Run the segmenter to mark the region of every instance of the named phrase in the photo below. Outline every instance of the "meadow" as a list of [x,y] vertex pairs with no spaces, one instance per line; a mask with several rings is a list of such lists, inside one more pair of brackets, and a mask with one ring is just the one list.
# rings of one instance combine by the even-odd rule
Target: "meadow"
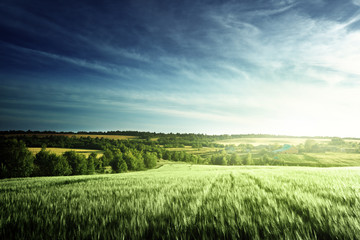
[[233,238],[260,239],[359,239],[360,225],[360,168],[334,168],[243,166],[215,166],[180,164],[166,164],[159,168],[146,171],[118,174],[63,177],[43,177],[0,180],[0,239],[102,239],[106,238],[119,239],[229,239]]
[[[53,148],[49,147],[51,148],[46,148],[46,150],[56,154],[59,155],[61,155],[68,151],[74,151],[77,153],[79,153],[84,155],[87,157],[92,153],[96,153],[98,158],[102,156],[104,151],[100,150],[85,149],[81,149],[63,148]],[[28,149],[35,155],[39,152],[40,152],[42,148],[36,147],[29,147]]]
[[293,154],[283,154],[275,156],[277,160],[284,165],[291,166],[299,166],[322,167],[341,167],[360,166],[360,153],[350,153],[328,152],[325,153],[315,153]]
[[198,155],[203,156],[207,156],[211,155],[215,153],[221,149],[223,148],[208,147],[196,148],[194,148],[190,146],[184,146],[186,147],[178,148],[166,148],[167,150],[172,151],[183,151],[190,154]]
[[[290,137],[288,138],[284,137],[274,138],[270,137],[258,138],[257,137],[251,138],[247,138],[243,137],[245,138],[236,138],[221,140],[216,141],[216,143],[226,145],[236,145],[236,146],[240,144],[250,144],[254,146],[265,145],[277,144],[282,145],[286,144],[295,145],[302,144],[309,138],[301,137]],[[325,143],[330,142],[331,138],[310,138],[313,140],[319,143]]]

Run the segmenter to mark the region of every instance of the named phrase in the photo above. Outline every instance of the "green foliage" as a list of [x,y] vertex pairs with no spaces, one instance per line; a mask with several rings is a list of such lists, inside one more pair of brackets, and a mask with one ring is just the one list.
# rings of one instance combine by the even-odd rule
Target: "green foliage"
[[105,151],[103,155],[102,162],[103,160],[103,165],[106,166],[110,165],[110,163],[113,159],[114,156],[113,155],[112,151],[108,149],[106,150]]
[[157,157],[155,153],[147,152],[144,156],[144,163],[146,168],[154,168],[156,166],[157,162]]
[[[173,157],[173,153],[169,151],[165,151],[163,155],[163,159],[171,161]],[[176,159],[173,161],[178,161]]]
[[129,170],[137,170],[138,168],[138,162],[137,160],[131,152],[126,152],[125,154],[124,152],[123,159],[124,159]]
[[35,166],[33,175],[36,176],[51,176],[54,170],[54,165],[56,161],[56,155],[54,154],[52,154],[48,151],[46,151],[46,147],[43,147],[41,151],[36,154],[34,161]]
[[304,147],[304,151],[307,152],[315,152],[318,146],[318,144],[313,140],[309,139],[305,141]]
[[4,141],[1,146],[0,157],[0,178],[19,177],[27,177],[31,175],[33,171],[34,165],[34,159],[30,151],[26,147],[25,143],[23,141],[19,141],[15,139]]
[[96,153],[91,153],[88,157],[88,163],[91,158],[94,163],[94,168],[96,171],[101,169],[102,167],[102,161],[98,157]]
[[122,161],[119,167],[118,172],[123,173],[123,172],[127,172],[128,170],[128,169],[127,165],[125,161]]
[[51,175],[56,176],[66,176],[71,174],[72,172],[72,170],[67,160],[64,156],[56,156],[55,154],[56,160],[56,161],[54,165],[53,171]]
[[44,146],[40,152],[36,154],[34,162],[35,167],[34,169],[33,176],[63,176],[70,175],[71,173],[71,168],[66,158],[62,156],[58,156],[55,154],[48,151],[47,152],[45,147]]
[[342,138],[336,137],[334,138],[332,138],[330,144],[335,145],[341,145],[345,144],[345,142]]
[[215,154],[213,155],[212,155],[211,159],[211,163],[215,165],[227,165],[227,161],[226,156],[225,154]]
[[249,153],[245,156],[244,156],[242,161],[243,165],[254,165],[254,161],[253,160],[252,155],[253,154]]
[[80,175],[87,174],[88,169],[87,168],[87,163],[86,159],[84,155],[78,154],[74,151],[70,151],[66,152],[62,155],[65,157],[69,164],[72,170],[72,175]]
[[233,154],[232,153],[229,161],[229,165],[239,165],[240,163],[240,159],[239,155],[238,155],[234,153]]
[[[121,140],[87,137],[67,137],[56,134],[39,136],[29,134],[22,136],[16,135],[16,138],[21,140],[32,146],[43,146],[43,152],[36,157],[32,176],[67,175],[69,171],[66,162],[69,156],[65,156],[65,161],[61,160],[55,173],[55,165],[60,161],[57,157],[46,152],[46,146],[57,147],[79,147],[90,149],[96,148],[104,155],[99,157],[94,153],[84,160],[70,160],[69,164],[72,171],[75,169],[76,174],[111,173],[112,169],[116,172],[124,172],[126,168],[131,171],[138,171],[147,168],[153,168],[160,159],[181,162],[185,162],[201,164],[230,165],[265,165],[316,166],[320,167],[333,166],[360,166],[359,155],[352,155],[359,153],[360,145],[357,138],[352,140],[355,142],[348,142],[352,139],[335,138],[331,139],[319,138],[310,138],[304,143],[296,146],[301,154],[284,154],[272,152],[280,147],[279,142],[283,141],[304,142],[305,138],[279,138],[275,136],[259,135],[242,135],[232,136],[228,135],[212,136],[197,134],[165,134],[133,132],[119,132],[115,131],[108,134],[136,134],[137,138],[129,140]],[[5,164],[4,160],[0,160],[0,170],[2,178],[10,172],[9,164]],[[121,154],[124,162],[115,159],[117,154]],[[2,137],[0,141],[0,145],[4,145],[7,137]],[[162,146],[176,146],[179,148],[166,149]],[[213,141],[221,141],[227,145],[218,144]],[[269,143],[270,145],[257,144],[255,143]],[[333,155],[328,152],[339,152]],[[253,142],[255,145],[248,144]]]
[[93,155],[90,154],[87,159],[87,174],[94,174],[95,172],[95,167],[96,155],[97,154]]
[[126,172],[127,170],[127,166],[125,161],[124,161],[122,153],[121,152],[116,154],[115,154],[112,161],[110,163],[111,166],[113,171],[117,173]]

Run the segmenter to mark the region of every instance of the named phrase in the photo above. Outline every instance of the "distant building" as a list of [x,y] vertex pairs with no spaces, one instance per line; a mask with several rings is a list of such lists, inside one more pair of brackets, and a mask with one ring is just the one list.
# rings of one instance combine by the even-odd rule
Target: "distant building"
[[295,147],[288,144],[286,144],[280,149],[274,150],[273,153],[286,154],[296,154],[298,153],[298,149]]

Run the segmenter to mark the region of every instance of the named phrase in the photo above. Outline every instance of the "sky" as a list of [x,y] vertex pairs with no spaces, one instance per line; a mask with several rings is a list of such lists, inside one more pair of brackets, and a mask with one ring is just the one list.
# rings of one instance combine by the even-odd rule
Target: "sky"
[[1,0],[0,8],[0,130],[108,131],[117,130],[218,134],[275,134],[280,135],[360,137],[360,0],[327,1],[323,0],[274,0],[222,1],[211,0],[155,1],[149,0],[113,1]]

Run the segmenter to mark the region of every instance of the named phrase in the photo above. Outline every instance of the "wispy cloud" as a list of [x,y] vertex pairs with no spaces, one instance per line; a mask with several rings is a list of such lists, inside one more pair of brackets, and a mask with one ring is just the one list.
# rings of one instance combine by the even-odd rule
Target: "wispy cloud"
[[358,0],[352,0],[352,3],[357,6],[360,6],[360,1]]
[[[234,132],[276,133],[283,134],[326,134],[327,130],[337,134],[360,134],[339,126],[338,122],[346,122],[345,116],[351,116],[348,126],[356,126],[356,121],[360,121],[360,115],[353,111],[360,106],[357,94],[359,85],[360,33],[354,26],[360,21],[359,1],[338,4],[340,10],[335,15],[313,11],[327,5],[322,1],[282,1],[262,2],[229,2],[210,4],[204,1],[189,8],[186,2],[177,3],[176,7],[149,2],[146,8],[136,8],[131,4],[120,7],[116,4],[111,8],[105,8],[103,13],[92,7],[90,13],[98,22],[89,17],[91,25],[79,19],[80,23],[67,23],[66,20],[41,16],[20,7],[9,9],[6,27],[31,35],[31,44],[19,41],[13,43],[8,39],[0,39],[6,56],[16,56],[24,62],[39,62],[43,70],[52,64],[57,66],[56,72],[34,71],[31,80],[37,82],[39,87],[29,87],[25,76],[18,72],[8,73],[14,80],[6,79],[4,87],[17,98],[4,94],[0,100],[7,117],[16,117],[16,111],[10,111],[12,106],[20,111],[35,105],[26,113],[28,117],[43,108],[44,119],[49,112],[49,120],[62,113],[70,118],[75,110],[88,117],[113,127],[117,124],[141,128],[148,119],[146,124],[161,132],[161,126],[178,125],[184,122],[183,131],[198,129],[211,133]],[[69,41],[64,44],[46,31],[36,32],[36,26],[47,29]],[[14,21],[17,10],[28,22]],[[60,74],[62,69],[75,69],[64,77]],[[36,42],[37,38],[46,39],[44,46]],[[22,88],[30,89],[28,94],[22,94]],[[46,40],[57,46],[46,45]],[[333,126],[339,127],[340,131],[335,131]],[[73,81],[64,81],[70,77]],[[87,120],[78,118],[79,122]]]

